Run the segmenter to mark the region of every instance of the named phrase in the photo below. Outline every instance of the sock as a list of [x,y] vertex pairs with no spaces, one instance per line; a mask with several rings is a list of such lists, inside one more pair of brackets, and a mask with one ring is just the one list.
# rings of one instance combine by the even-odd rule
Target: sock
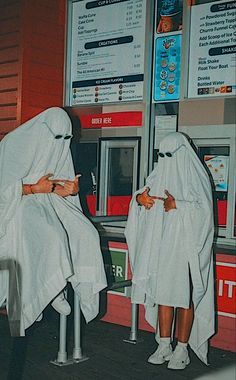
[[178,341],[178,346],[179,346],[183,348],[187,348],[188,343],[186,343]]
[[160,337],[160,344],[165,345],[169,345],[171,342],[171,338],[169,337]]

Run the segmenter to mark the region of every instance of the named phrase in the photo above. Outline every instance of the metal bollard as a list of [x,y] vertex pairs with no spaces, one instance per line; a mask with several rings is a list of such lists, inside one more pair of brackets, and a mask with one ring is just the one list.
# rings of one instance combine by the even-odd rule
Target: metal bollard
[[130,335],[128,339],[124,339],[123,341],[127,343],[136,344],[138,340],[137,338],[138,322],[138,304],[133,303],[132,306],[131,324],[131,326]]
[[138,305],[136,304],[132,304],[132,312],[131,327],[130,336],[130,340],[137,341],[137,337],[138,321]]

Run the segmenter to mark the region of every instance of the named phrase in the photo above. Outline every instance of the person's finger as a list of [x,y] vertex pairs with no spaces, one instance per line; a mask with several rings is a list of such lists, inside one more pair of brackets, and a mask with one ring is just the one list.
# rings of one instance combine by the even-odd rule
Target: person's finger
[[79,178],[80,176],[81,178],[81,174],[77,174],[75,177],[74,182],[76,184],[78,184]]
[[66,184],[73,184],[74,182],[74,180],[64,180],[62,181]]
[[156,196],[150,196],[151,199],[155,200],[156,199],[160,199],[160,197]]
[[145,189],[143,193],[141,194],[146,197],[147,195],[148,197],[149,189]]
[[49,173],[41,177],[41,180],[46,179],[47,179],[53,176],[53,173]]
[[55,179],[50,180],[56,183],[57,182],[63,182],[67,180],[60,178],[62,179],[58,178],[53,178]]
[[65,181],[67,182],[64,182],[64,188],[69,189],[69,188],[73,188],[74,186],[74,180],[73,182],[69,181]]
[[59,185],[64,186],[66,181],[67,180],[61,179],[56,179],[52,180],[49,180],[55,185]]
[[167,199],[163,197],[157,197],[157,199],[164,201]]
[[168,192],[168,190],[165,190],[165,194],[167,195],[167,199],[168,198],[174,199],[173,195]]

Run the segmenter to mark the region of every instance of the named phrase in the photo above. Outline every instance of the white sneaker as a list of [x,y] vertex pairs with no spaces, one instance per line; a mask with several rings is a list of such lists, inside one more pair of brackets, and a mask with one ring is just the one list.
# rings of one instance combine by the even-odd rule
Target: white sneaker
[[51,304],[54,309],[59,313],[65,315],[69,315],[71,312],[71,308],[67,300],[65,299],[64,294],[62,291],[53,301]]
[[160,344],[159,345],[156,351],[148,358],[148,362],[152,364],[162,364],[166,361],[169,361],[172,355],[172,348],[170,344],[164,344],[166,345]]
[[177,345],[171,357],[167,367],[169,369],[179,370],[184,369],[190,363],[190,359],[188,354],[188,350],[187,347],[182,347]]

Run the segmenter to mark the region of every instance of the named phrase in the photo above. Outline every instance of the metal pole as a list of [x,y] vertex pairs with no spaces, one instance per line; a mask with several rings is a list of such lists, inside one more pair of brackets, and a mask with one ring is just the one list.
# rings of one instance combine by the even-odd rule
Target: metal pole
[[74,341],[73,358],[74,360],[78,360],[82,359],[81,337],[81,316],[80,307],[79,296],[74,291]]
[[132,310],[131,323],[130,340],[133,341],[137,341],[137,336],[138,318],[138,305],[134,303],[132,303]]
[[66,342],[66,334],[67,320],[67,316],[60,314],[60,331],[59,344],[59,348],[57,360],[58,363],[64,363],[67,361]]
[[138,343],[137,335],[138,325],[138,304],[132,303],[131,325],[130,334],[128,339],[123,339],[123,341],[127,343],[134,344]]

